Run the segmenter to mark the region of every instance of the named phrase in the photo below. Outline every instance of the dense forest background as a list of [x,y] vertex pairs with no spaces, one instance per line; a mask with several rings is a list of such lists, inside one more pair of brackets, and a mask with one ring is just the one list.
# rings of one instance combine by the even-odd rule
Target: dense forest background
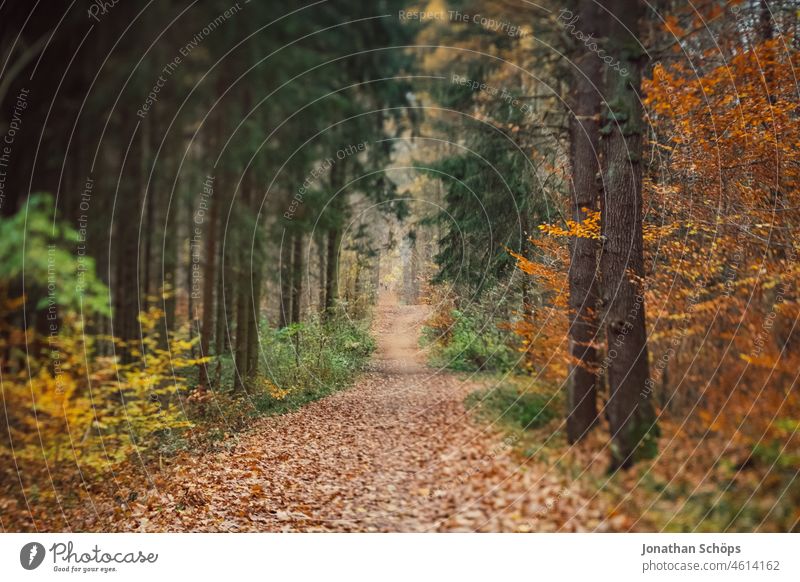
[[[4,416],[0,445],[0,512],[3,531],[104,527],[84,516],[92,499],[107,495],[112,516],[125,515],[165,466],[222,449],[261,417],[288,413],[358,382],[375,349],[375,310],[382,302],[429,306],[421,341],[433,367],[489,382],[465,400],[472,417],[513,438],[514,455],[539,461],[609,504],[603,519],[618,529],[796,531],[800,522],[798,328],[800,137],[797,78],[800,7],[795,0],[705,0],[701,2],[434,0],[429,2],[329,0],[307,2],[124,1],[0,4],[0,373]],[[118,493],[139,480],[142,491],[121,499]]]

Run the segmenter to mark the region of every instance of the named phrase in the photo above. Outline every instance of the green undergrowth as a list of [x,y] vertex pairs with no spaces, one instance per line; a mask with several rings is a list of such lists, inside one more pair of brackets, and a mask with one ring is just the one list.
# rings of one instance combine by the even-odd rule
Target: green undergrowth
[[466,404],[469,409],[474,410],[488,421],[512,426],[516,429],[527,430],[542,427],[558,416],[557,406],[552,397],[548,395],[534,392],[520,392],[515,386],[501,386],[487,390],[475,392],[467,397]]
[[[659,456],[638,463],[632,468],[609,474],[610,454],[608,449],[609,429],[602,415],[593,431],[579,443],[569,445],[564,425],[565,403],[553,387],[533,385],[520,375],[505,376],[478,374],[491,387],[474,392],[465,399],[466,408],[483,424],[497,429],[523,463],[525,458],[543,463],[587,491],[596,492],[598,503],[608,511],[608,518],[624,514],[628,516],[621,526],[639,531],[696,532],[800,531],[800,489],[796,466],[788,455],[780,459],[766,447],[750,452],[743,446],[739,452],[721,435],[689,435],[666,427],[658,442]],[[696,447],[701,437],[706,448],[727,452],[716,457],[708,455],[705,463],[681,453]]]
[[526,457],[549,458],[552,447],[564,444],[564,438],[559,428],[560,420],[563,414],[563,404],[559,395],[553,390],[546,387],[532,386],[520,376],[506,376],[498,383],[486,388],[472,393],[465,398],[465,407],[481,422],[491,425],[512,438],[515,451]]
[[188,411],[198,427],[194,432],[212,445],[225,441],[231,434],[249,427],[254,418],[288,413],[350,386],[364,368],[377,345],[369,330],[369,321],[355,321],[343,315],[325,321],[315,317],[306,322],[276,329],[261,325],[258,372],[245,380],[242,388],[236,388],[236,369],[232,356],[227,354],[215,358],[209,367],[221,388],[212,392],[201,402],[194,402]]
[[506,330],[500,327],[501,322],[470,311],[451,310],[442,320],[431,320],[423,329],[421,344],[429,349],[431,364],[438,368],[446,368],[458,371],[476,371],[502,373],[513,370],[519,357],[519,353],[514,347],[516,338]]
[[367,323],[357,323],[344,316],[327,322],[314,319],[306,323],[298,324],[267,334],[263,342],[260,374],[256,384],[262,391],[255,399],[256,413],[261,414],[279,414],[296,409],[309,402],[319,399],[350,385],[359,372],[363,369],[376,346],[374,338],[369,334]]

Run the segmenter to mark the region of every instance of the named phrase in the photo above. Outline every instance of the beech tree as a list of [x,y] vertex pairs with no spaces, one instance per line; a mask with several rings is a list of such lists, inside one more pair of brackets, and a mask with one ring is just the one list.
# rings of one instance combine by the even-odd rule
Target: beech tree
[[[598,369],[596,341],[598,331],[597,318],[597,305],[598,299],[597,240],[590,237],[571,237],[569,274],[569,295],[570,321],[569,335],[571,362],[567,388],[568,392],[567,429],[569,442],[577,442],[590,431],[597,421],[597,395]],[[572,50],[572,65],[569,133],[570,141],[570,212],[572,220],[579,224],[598,209],[598,188],[600,167],[599,136],[599,119],[601,102],[602,62],[598,56],[578,43]],[[598,31],[599,10],[594,0],[579,0],[575,5],[575,15],[570,10],[565,26],[574,28],[576,24],[570,22],[577,16],[576,23],[586,35],[597,37]]]
[[655,446],[656,425],[652,401],[645,322],[642,205],[642,143],[644,128],[640,98],[642,71],[647,56],[639,38],[639,22],[643,14],[643,5],[622,0],[602,1],[601,24],[607,52],[619,59],[620,69],[605,67],[606,98],[604,102],[600,132],[603,152],[602,173],[601,271],[603,284],[602,301],[604,312],[602,321],[607,343],[607,351],[603,366],[608,382],[608,399],[606,410],[611,432],[612,468],[628,467],[637,457],[651,455]]

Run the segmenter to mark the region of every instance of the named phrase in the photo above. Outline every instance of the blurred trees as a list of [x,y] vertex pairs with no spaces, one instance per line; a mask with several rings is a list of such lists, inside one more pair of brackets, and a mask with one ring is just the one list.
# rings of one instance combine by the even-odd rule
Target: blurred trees
[[[693,468],[726,491],[735,483],[789,491],[798,465],[797,323],[798,124],[796,3],[780,0],[631,3],[624,2],[516,3],[499,0],[358,3],[342,0],[306,5],[165,0],[144,7],[124,2],[92,14],[79,7],[6,4],[0,9],[0,134],[0,210],[3,398],[11,410],[5,455],[13,448],[42,470],[65,459],[68,434],[77,460],[99,470],[122,457],[102,459],[104,438],[123,456],[140,452],[170,429],[184,426],[183,395],[204,403],[207,390],[235,391],[242,398],[265,393],[273,409],[305,381],[300,364],[331,362],[339,383],[368,352],[361,327],[339,322],[366,314],[383,279],[380,253],[405,256],[404,300],[432,303],[431,336],[450,366],[507,372],[514,368],[563,397],[567,440],[609,445],[614,470],[653,455],[660,425],[658,476]],[[120,410],[136,414],[135,429],[125,438]],[[407,21],[398,15],[413,8],[440,16]],[[765,484],[745,469],[759,464],[773,471]],[[333,344],[352,345],[347,362],[329,351]],[[35,453],[35,426],[42,427],[42,458]],[[683,454],[702,441],[705,456]]]
[[[15,456],[31,474],[25,488],[52,465],[71,457],[89,480],[132,454],[153,453],[171,430],[188,426],[194,402],[205,411],[208,389],[225,401],[225,393],[237,388],[242,410],[261,397],[282,400],[293,390],[330,390],[351,378],[369,352],[360,322],[345,322],[346,316],[364,317],[340,299],[341,254],[358,243],[347,228],[352,218],[349,199],[391,200],[395,186],[382,172],[390,151],[382,140],[405,127],[408,80],[401,74],[409,58],[393,44],[403,44],[410,31],[384,15],[401,7],[401,2],[382,0],[379,8],[335,0],[316,5],[292,1],[277,8],[266,3],[164,0],[146,6],[124,2],[96,10],[67,3],[35,7],[13,3],[0,6],[2,132],[10,141],[3,163],[0,236],[2,240],[3,389],[10,435],[0,449],[4,461]],[[362,247],[348,258],[367,272],[377,272],[377,260]],[[264,351],[295,346],[287,374]],[[313,348],[315,375],[325,386],[300,386]],[[372,276],[362,276],[357,292],[370,296]],[[341,339],[324,341],[323,331]]]
[[[425,71],[447,78],[419,96],[430,99],[425,128],[446,127],[454,142],[436,165],[449,197],[440,246],[439,279],[460,291],[431,319],[443,345],[473,317],[455,321],[452,308],[505,311],[504,321],[489,322],[516,333],[505,341],[522,353],[519,365],[537,381],[566,387],[567,436],[575,442],[599,419],[616,438],[612,467],[625,464],[630,455],[654,453],[655,416],[673,438],[676,426],[736,444],[734,456],[749,464],[755,454],[792,464],[794,434],[786,430],[796,413],[796,377],[779,371],[793,359],[796,245],[792,242],[797,141],[797,90],[791,72],[797,61],[797,15],[790,2],[710,2],[696,9],[665,1],[641,13],[617,3],[540,4],[540,11],[488,0],[429,5],[521,25],[527,33],[513,38],[499,30],[489,34],[474,23],[431,18],[418,37],[421,44],[440,37],[448,42],[424,56]],[[527,283],[526,298],[471,291],[490,272],[499,288],[508,288],[516,275],[502,269],[504,258],[480,255],[492,247],[488,239],[526,219],[525,242],[501,237],[497,248],[508,247]],[[507,184],[520,183],[525,212],[481,225],[480,212],[503,217]],[[672,439],[661,439],[666,459],[676,453]],[[519,116],[526,102],[537,103],[535,116]],[[519,145],[522,151],[516,164],[503,163]],[[617,30],[617,14],[633,34]],[[503,97],[519,91],[517,106]],[[492,144],[490,126],[503,129]],[[463,112],[463,120],[436,107]],[[477,170],[486,158],[489,170]],[[459,152],[468,145],[475,154]]]

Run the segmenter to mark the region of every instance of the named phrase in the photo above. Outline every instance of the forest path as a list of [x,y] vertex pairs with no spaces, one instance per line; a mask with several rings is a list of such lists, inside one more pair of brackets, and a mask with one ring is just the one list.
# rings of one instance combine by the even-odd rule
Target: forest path
[[563,531],[607,530],[611,528],[594,501],[585,506],[588,495],[579,492],[553,469],[520,461],[502,437],[471,421],[463,405],[464,396],[480,386],[428,367],[418,345],[418,335],[427,312],[427,306],[401,306],[390,301],[379,304],[375,327],[380,344],[369,368],[356,385],[289,414],[262,419],[228,452],[186,457],[165,471],[157,493],[133,506],[133,515],[115,526],[128,531]]

